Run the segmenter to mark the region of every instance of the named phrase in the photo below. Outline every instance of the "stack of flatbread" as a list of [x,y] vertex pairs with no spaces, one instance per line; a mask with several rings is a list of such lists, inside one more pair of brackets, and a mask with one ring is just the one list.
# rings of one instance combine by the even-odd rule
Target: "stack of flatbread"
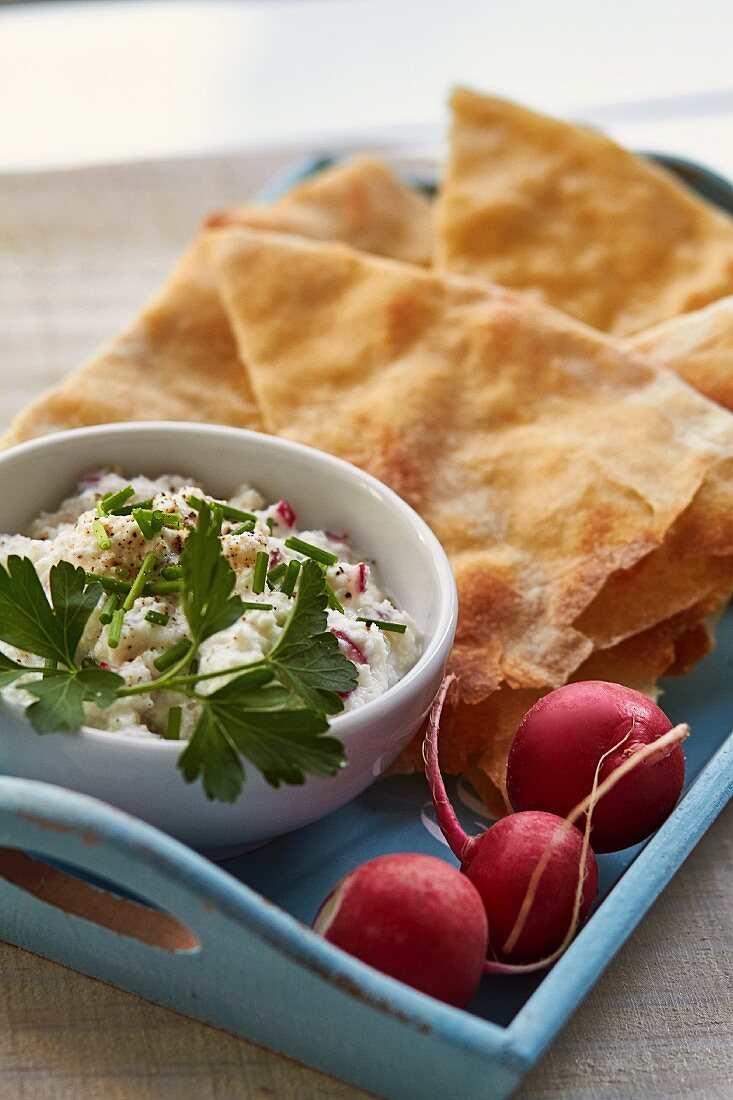
[[[520,716],[541,694],[571,679],[606,678],[652,693],[661,674],[686,672],[710,649],[711,627],[733,589],[733,328],[733,228],[733,220],[704,203],[663,172],[615,145],[605,137],[472,92],[457,91],[445,179],[435,204],[403,184],[381,161],[363,157],[322,173],[268,208],[249,205],[212,214],[161,292],[128,330],[18,417],[5,443],[72,426],[140,417],[218,421],[280,434],[340,455],[385,480],[427,519],[450,555],[459,587],[460,619],[452,663],[461,681],[442,749],[445,768],[468,776],[493,808],[500,808],[507,748]],[[418,767],[419,754],[411,748],[401,763]]]

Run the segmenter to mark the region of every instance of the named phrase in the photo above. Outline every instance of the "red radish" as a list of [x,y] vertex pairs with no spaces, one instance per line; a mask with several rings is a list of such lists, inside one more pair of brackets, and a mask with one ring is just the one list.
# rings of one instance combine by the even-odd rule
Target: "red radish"
[[[584,922],[598,891],[598,869],[593,851],[588,847],[583,855],[583,837],[578,829],[555,815],[537,811],[527,811],[502,818],[478,838],[461,869],[476,887],[483,901],[489,921],[491,954],[499,961],[515,964],[535,963],[553,955],[563,943],[570,929],[576,931]],[[573,915],[582,858],[585,866],[578,918]],[[522,913],[526,898],[526,918]]]
[[[568,684],[543,697],[531,708],[518,727],[508,756],[507,789],[512,808],[519,811],[542,810],[566,817],[591,793],[596,772],[601,783],[623,763],[673,729],[665,713],[644,695],[620,685],[597,680]],[[669,815],[678,800],[684,780],[685,760],[681,745],[666,738],[658,753],[651,752],[598,799],[592,810],[591,841],[596,852],[616,851],[640,842],[657,829]]]
[[369,572],[368,567],[363,561],[358,564],[358,592],[363,593],[366,589]]
[[336,628],[330,628],[330,632],[334,635],[341,644],[342,651],[354,664],[369,664],[368,659],[363,652],[344,631]]
[[320,908],[312,927],[330,942],[386,974],[440,1000],[461,1008],[468,1004],[478,988],[485,961],[488,934],[486,914],[479,895],[468,879],[443,861],[431,856],[404,853],[382,856],[366,862],[342,879]]
[[479,836],[470,837],[463,831],[447,795],[438,762],[438,727],[443,704],[453,677],[446,677],[431,711],[423,751],[438,824],[453,852],[461,862],[461,870],[475,886],[487,910],[491,959],[485,969],[504,972],[528,966],[534,968],[549,964],[565,948],[585,919],[598,890],[598,871],[595,856],[586,839],[573,825],[558,816],[542,812],[517,813],[501,820]]
[[285,500],[281,500],[277,505],[275,510],[280,519],[285,526],[290,527],[294,526],[297,517],[292,507],[289,502]]

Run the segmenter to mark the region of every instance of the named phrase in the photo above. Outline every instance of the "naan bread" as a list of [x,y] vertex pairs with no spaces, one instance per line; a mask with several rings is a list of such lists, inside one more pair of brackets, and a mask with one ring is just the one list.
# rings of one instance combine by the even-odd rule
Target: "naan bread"
[[5,446],[60,430],[109,422],[150,419],[208,421],[256,429],[262,428],[258,407],[240,359],[227,316],[223,309],[203,244],[197,240],[183,256],[171,278],[128,330],[115,338],[91,360],[19,414],[2,441]]
[[426,197],[400,181],[384,162],[374,157],[359,157],[327,170],[301,183],[274,204],[267,206],[246,205],[214,214],[206,223],[212,227],[235,225],[291,233],[314,239],[346,243],[364,251],[410,263],[427,266],[432,262],[434,238],[432,205]]
[[674,371],[696,389],[733,412],[733,296],[719,300],[701,310],[685,314],[643,331],[629,340],[629,346],[641,353],[648,354]]
[[460,89],[451,98],[453,117],[448,166],[438,204],[436,263],[443,268],[525,291],[602,331],[626,336],[733,293],[733,220],[702,201],[664,171],[626,151],[599,133],[540,115],[509,102]]
[[[714,475],[733,452],[733,418],[665,371],[550,309],[499,288],[370,257],[346,248],[238,228],[211,234],[211,254],[220,274],[220,288],[268,430],[317,446],[359,464],[389,484],[423,514],[449,553],[458,582],[461,610],[453,667],[461,674],[460,703],[479,706],[500,689],[543,691],[566,681],[594,651],[594,641],[575,624],[615,573],[630,569],[657,548],[710,482],[705,514],[712,524],[709,546],[702,515],[691,534],[702,557],[726,552],[729,502]],[[660,600],[657,622],[669,618]]]

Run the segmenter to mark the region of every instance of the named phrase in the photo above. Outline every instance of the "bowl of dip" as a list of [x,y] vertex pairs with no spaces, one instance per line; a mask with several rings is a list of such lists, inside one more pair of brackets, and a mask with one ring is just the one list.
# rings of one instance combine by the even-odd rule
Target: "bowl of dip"
[[[18,681],[0,691],[0,773],[45,781],[92,795],[151,823],[197,849],[212,850],[256,844],[314,821],[349,801],[385,772],[421,725],[443,675],[457,624],[457,595],[451,568],[439,542],[421,518],[391,490],[364,472],[332,456],[277,437],[213,425],[150,422],[107,425],[67,432],[25,443],[0,454],[0,564],[7,566],[11,555],[31,560],[46,592],[53,567],[65,561],[99,579],[105,588],[80,640],[76,662],[116,673],[130,692],[107,707],[84,702],[84,724],[75,732],[38,734],[25,715],[32,698]],[[201,714],[196,701],[149,687],[186,648],[187,623],[175,585],[182,549],[196,524],[202,501],[222,511],[220,547],[234,574],[234,589],[245,610],[199,645],[195,672],[213,676],[196,687],[209,693],[234,680],[236,672],[267,655],[282,634],[308,562],[318,561],[328,588],[327,629],[353,667],[352,683],[341,693],[344,711],[330,716],[328,735],[342,742],[347,764],[331,776],[306,775],[303,784],[272,786],[247,758],[242,791],[233,803],[207,798],[201,779],[186,783],[177,765]],[[43,667],[43,659],[0,642],[3,653],[17,662]],[[124,600],[141,570],[152,561],[156,569],[140,579],[138,596],[123,613]]]

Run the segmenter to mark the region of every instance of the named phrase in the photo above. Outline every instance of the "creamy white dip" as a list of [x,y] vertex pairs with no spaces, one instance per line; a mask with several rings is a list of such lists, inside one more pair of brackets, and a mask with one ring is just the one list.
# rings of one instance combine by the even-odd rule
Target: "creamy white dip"
[[[352,711],[385,692],[408,672],[421,654],[421,638],[412,618],[393,604],[380,588],[372,565],[340,534],[297,529],[297,518],[286,500],[266,506],[257,491],[243,486],[227,503],[257,516],[255,530],[235,534],[240,522],[223,520],[221,547],[237,575],[235,592],[247,602],[273,605],[271,609],[249,609],[230,627],[204,641],[198,652],[201,673],[237,667],[265,656],[281,636],[293,600],[276,587],[256,596],[251,589],[257,551],[268,551],[270,567],[304,557],[284,544],[293,535],[338,557],[338,562],[326,568],[326,576],[344,611],[328,610],[328,627],[358,671],[358,686],[344,698],[345,711]],[[13,554],[31,559],[46,590],[52,566],[65,560],[90,572],[107,575],[136,574],[148,553],[154,552],[163,566],[178,564],[188,531],[196,525],[197,513],[187,500],[190,496],[213,500],[198,487],[178,476],[124,479],[115,473],[101,472],[82,478],[77,493],[64,501],[56,512],[45,513],[32,523],[29,535],[0,535],[0,564]],[[90,658],[121,676],[129,686],[158,679],[154,661],[189,634],[178,595],[139,597],[124,619],[118,647],[109,647],[109,625],[102,625],[97,612],[90,617],[76,659]],[[85,702],[86,725],[135,737],[163,736],[170,706],[183,706],[181,739],[192,735],[201,709],[194,700],[163,691],[120,698],[105,710]],[[153,498],[153,508],[180,515],[184,529],[165,528],[151,539],[146,539],[133,516],[108,516],[102,521],[111,546],[101,550],[94,526],[100,499],[129,485],[136,491],[129,504]],[[0,642],[0,650],[24,664],[43,665],[42,659]],[[386,632],[373,625],[356,620],[360,617],[405,624],[405,633]],[[16,683],[2,690],[5,697],[27,705],[33,699]],[[213,692],[227,681],[223,678],[200,682],[199,692]],[[168,616],[166,626],[145,619],[150,610]]]

